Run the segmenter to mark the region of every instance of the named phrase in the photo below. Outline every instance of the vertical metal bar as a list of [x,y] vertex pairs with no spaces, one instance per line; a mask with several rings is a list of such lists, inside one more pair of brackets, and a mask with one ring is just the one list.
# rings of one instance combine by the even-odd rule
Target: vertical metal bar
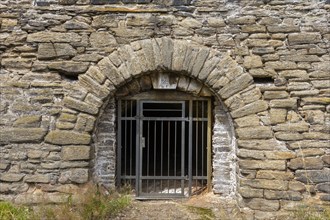
[[[174,122],[175,129],[174,136],[174,142],[175,140],[174,145],[174,176],[176,176],[176,163],[177,163],[176,159],[177,155],[176,157],[177,145],[177,123],[179,122],[175,121]],[[174,181],[174,190],[176,194],[176,181]]]
[[[157,121],[154,121],[154,177],[156,176],[156,168],[157,170],[156,163],[156,152],[157,136]],[[156,180],[154,179],[154,191],[156,191]]]
[[141,194],[142,190],[142,184],[141,171],[142,161],[140,157],[141,153],[140,145],[141,127],[141,119],[143,104],[143,102],[138,102],[137,112],[136,131],[136,188],[137,196],[139,196]]
[[208,122],[207,131],[207,168],[207,190],[209,193],[212,189],[212,185],[211,181],[212,181],[211,177],[212,173],[212,161],[211,154],[212,156],[211,147],[211,118],[212,120],[211,111],[211,101],[209,98],[208,103],[207,111],[208,113],[208,119],[207,124]]
[[117,180],[117,186],[120,186],[121,184],[121,158],[122,142],[121,137],[122,139],[121,131],[121,127],[122,119],[121,115],[122,107],[122,101],[120,100],[118,100],[118,119],[117,121],[118,125],[117,132],[118,136],[117,137],[117,144],[118,142],[117,149],[117,177],[116,182]]
[[168,162],[167,160],[168,164],[168,174],[167,172],[168,176],[168,192],[169,194],[170,186],[170,182],[169,178],[170,174],[170,129],[171,123],[172,122],[168,121]]
[[[163,176],[163,120],[161,120],[161,175],[159,176]],[[160,187],[162,191],[163,186],[163,182],[161,178],[160,183],[161,181]]]
[[189,138],[188,161],[188,166],[189,184],[188,183],[189,190],[189,196],[191,195],[192,191],[192,134],[193,116],[193,102],[190,98],[189,103]]
[[[124,158],[124,174],[127,175],[127,142],[128,144],[127,137],[127,119],[124,119],[124,129],[125,133],[124,138],[125,141],[123,142],[125,143],[124,146],[125,153]],[[124,117],[127,117],[127,100],[125,100],[124,106],[125,110]]]
[[[185,122],[186,121],[182,120],[181,125],[181,179],[181,194],[184,195],[184,191],[185,177],[185,137]],[[182,110],[183,108],[182,114],[182,118],[184,118],[185,109],[185,105],[186,104],[182,103]],[[189,168],[189,163],[188,166]]]
[[[147,149],[147,159],[146,157],[147,163],[147,176],[149,176],[149,162],[150,156],[149,158],[150,151],[149,146],[150,146],[149,142],[150,138],[150,122],[148,119],[147,130],[147,136],[144,138],[146,138],[147,146],[146,145]],[[147,181],[147,189],[149,189],[149,178]]]
[[[205,122],[203,121],[201,122],[202,126],[202,132],[201,139],[202,137],[201,143],[202,143],[200,147],[201,148],[202,160],[201,171],[202,169],[201,173],[201,176],[204,176],[204,155],[205,141],[204,132],[205,134],[204,129],[204,124]],[[204,112],[205,104],[204,106],[205,101],[202,101],[202,118],[206,117],[204,116]],[[200,181],[202,182],[202,187],[204,184],[204,180]]]
[[[131,176],[132,174],[133,165],[132,167],[133,150],[133,122],[134,121],[130,120],[130,157],[129,162],[130,164],[130,168],[129,172]],[[132,100],[130,100],[130,104],[132,108]],[[131,178],[130,180],[130,185],[131,183]]]
[[[199,157],[198,152],[198,146],[199,142],[198,144],[199,139],[198,135],[199,123],[198,118],[199,120],[199,108],[198,110],[199,105],[199,101],[196,101],[196,117],[197,121],[196,119],[195,134],[196,137],[195,142],[195,155],[196,153],[195,158],[196,158],[195,163],[195,175],[198,176],[198,155]],[[195,183],[195,187],[197,187],[197,181],[198,181],[196,177]]]

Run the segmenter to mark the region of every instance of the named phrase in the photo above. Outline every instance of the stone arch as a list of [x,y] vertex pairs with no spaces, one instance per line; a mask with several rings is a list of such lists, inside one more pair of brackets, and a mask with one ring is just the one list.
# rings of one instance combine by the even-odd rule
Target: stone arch
[[[196,82],[200,83],[210,89],[219,102],[224,103],[224,111],[219,113],[224,115],[228,111],[232,118],[240,118],[255,113],[267,110],[268,106],[267,102],[261,100],[261,94],[258,88],[253,85],[253,79],[251,75],[245,72],[227,52],[223,52],[203,46],[192,44],[191,42],[182,40],[176,40],[166,37],[161,38],[149,39],[133,42],[118,48],[108,56],[103,58],[96,66],[91,66],[85,74],[80,75],[77,84],[77,90],[67,95],[63,101],[63,109],[59,117],[56,122],[56,129],[49,132],[45,138],[45,141],[53,144],[64,145],[80,145],[89,146],[97,118],[101,115],[100,111],[108,105],[107,100],[111,100],[117,90],[124,85],[128,85],[140,76],[161,71],[169,71],[192,79]],[[65,126],[65,119],[71,113],[77,115],[76,119],[69,126]],[[242,98],[240,93],[245,93],[246,99]],[[235,130],[239,135],[245,131]],[[220,189],[219,192],[224,194],[225,190]],[[225,155],[219,155],[219,160]],[[234,102],[239,101],[239,106]],[[249,94],[255,96],[249,98]],[[227,175],[237,175],[231,173]]]

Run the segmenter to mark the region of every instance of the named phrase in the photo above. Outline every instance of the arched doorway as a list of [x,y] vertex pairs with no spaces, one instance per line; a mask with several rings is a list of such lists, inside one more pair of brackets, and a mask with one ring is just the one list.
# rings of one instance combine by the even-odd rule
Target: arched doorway
[[153,90],[135,95],[118,99],[117,162],[117,180],[119,186],[127,184],[134,188],[138,198],[168,198],[189,196],[211,188],[211,96],[199,96],[167,89],[165,90]]

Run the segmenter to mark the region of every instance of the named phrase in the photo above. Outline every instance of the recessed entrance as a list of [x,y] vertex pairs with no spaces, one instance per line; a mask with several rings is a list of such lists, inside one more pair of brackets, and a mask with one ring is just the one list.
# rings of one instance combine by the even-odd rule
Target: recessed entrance
[[154,92],[143,93],[132,97],[128,97],[118,100],[118,124],[117,181],[118,185],[130,185],[135,190],[137,198],[162,198],[185,197],[193,195],[211,187],[211,99],[208,97],[196,97],[183,93],[172,91]]

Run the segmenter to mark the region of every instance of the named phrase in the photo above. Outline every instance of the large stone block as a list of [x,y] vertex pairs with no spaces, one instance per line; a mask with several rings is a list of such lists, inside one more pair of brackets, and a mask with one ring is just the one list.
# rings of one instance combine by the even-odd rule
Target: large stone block
[[6,182],[17,182],[22,180],[25,175],[26,174],[14,173],[3,173],[1,174],[0,175],[0,180]]
[[238,146],[241,148],[251,149],[262,150],[285,150],[286,148],[285,143],[278,141],[274,139],[270,139],[268,140],[238,140]]
[[258,169],[275,170],[285,170],[286,168],[286,161],[284,160],[240,160],[239,163],[240,168],[243,169]]
[[49,183],[50,181],[50,176],[47,174],[29,174],[25,176],[24,181],[30,183]]
[[235,94],[241,91],[247,87],[253,82],[253,78],[248,74],[242,74],[242,75],[232,81],[226,85],[218,92],[223,99],[226,99]]
[[41,43],[43,44],[39,44],[38,51],[38,59],[43,60],[59,58],[67,59],[72,57],[76,55],[78,53],[77,52],[70,44],[64,43]]
[[257,173],[256,178],[259,179],[267,179],[284,180],[290,180],[294,178],[294,174],[291,172],[282,171],[266,170],[259,170]]
[[60,145],[85,145],[89,144],[91,140],[91,136],[89,134],[76,132],[72,131],[56,130],[52,131],[50,131],[45,138],[45,141],[49,143]]
[[260,126],[256,126],[254,127],[248,127],[240,128],[236,129],[237,134],[239,139],[268,139],[273,137],[273,133],[270,127]]
[[41,116],[39,115],[30,115],[28,116],[23,116],[19,118],[14,122],[13,126],[16,127],[39,127],[40,125],[41,120]]
[[278,180],[259,179],[241,179],[241,185],[244,186],[249,186],[254,188],[263,189],[277,190],[281,190],[283,191],[288,190],[288,181]]
[[41,128],[3,128],[1,129],[0,130],[0,144],[13,143],[33,142],[40,142],[46,134],[47,131]]
[[231,112],[232,117],[234,118],[238,118],[249,115],[264,111],[268,109],[268,103],[265,101],[259,100],[252,103],[245,105],[245,106]]
[[309,130],[309,124],[304,122],[300,122],[298,123],[294,123],[280,124],[273,127],[273,130],[275,131],[279,131],[296,132],[305,132]]
[[274,200],[270,200],[259,198],[254,198],[252,199],[247,201],[246,204],[249,208],[256,210],[267,211],[275,211],[279,210],[280,206],[279,201]]
[[322,169],[323,167],[323,162],[321,158],[305,157],[301,157],[303,158],[299,158],[291,159],[289,163],[288,162],[288,167],[291,169],[295,170],[300,169],[305,169],[309,170],[314,169]]
[[263,198],[263,189],[255,189],[250,187],[244,186],[246,187],[240,187],[239,189],[239,193],[240,193],[242,197],[247,198]]
[[85,73],[87,70],[89,66],[89,63],[85,62],[64,61],[55,61],[57,62],[52,62],[47,65],[49,69],[58,71],[59,72],[69,76],[76,76],[82,73]]
[[298,170],[294,173],[296,173],[296,179],[304,183],[321,183],[328,182],[329,180],[330,172],[330,168],[323,168],[323,170]]
[[27,40],[27,42],[49,43],[65,43],[80,42],[82,38],[79,34],[75,33],[69,33],[49,32],[36,32],[38,33],[33,33],[28,35]]
[[90,146],[83,146],[85,145],[80,146],[76,146],[72,145],[74,146],[65,146],[63,147],[61,153],[63,161],[64,160],[70,160],[68,161],[75,160],[89,160],[90,158]]
[[283,200],[299,201],[303,199],[303,197],[301,193],[296,191],[283,191],[269,190],[265,190],[264,193],[264,197],[267,199],[276,200],[285,199]]
[[77,169],[72,169],[65,171],[62,172],[59,178],[59,182],[62,183],[71,183],[69,182],[76,183],[80,183],[78,184],[86,183],[88,180],[89,175],[88,174],[88,169],[82,168],[75,168]]
[[93,32],[90,36],[90,38],[89,38],[91,46],[95,48],[100,48],[104,47],[113,46],[117,45],[117,41],[116,41],[115,37],[107,32]]
[[66,107],[70,108],[84,112],[89,113],[94,115],[97,114],[99,110],[98,107],[92,104],[89,104],[85,102],[75,99],[74,99],[70,97],[65,97],[63,102]]
[[308,33],[293,33],[288,35],[288,40],[290,45],[305,44],[310,44],[317,43],[321,42],[322,38],[320,34],[318,33],[310,33],[306,32]]

